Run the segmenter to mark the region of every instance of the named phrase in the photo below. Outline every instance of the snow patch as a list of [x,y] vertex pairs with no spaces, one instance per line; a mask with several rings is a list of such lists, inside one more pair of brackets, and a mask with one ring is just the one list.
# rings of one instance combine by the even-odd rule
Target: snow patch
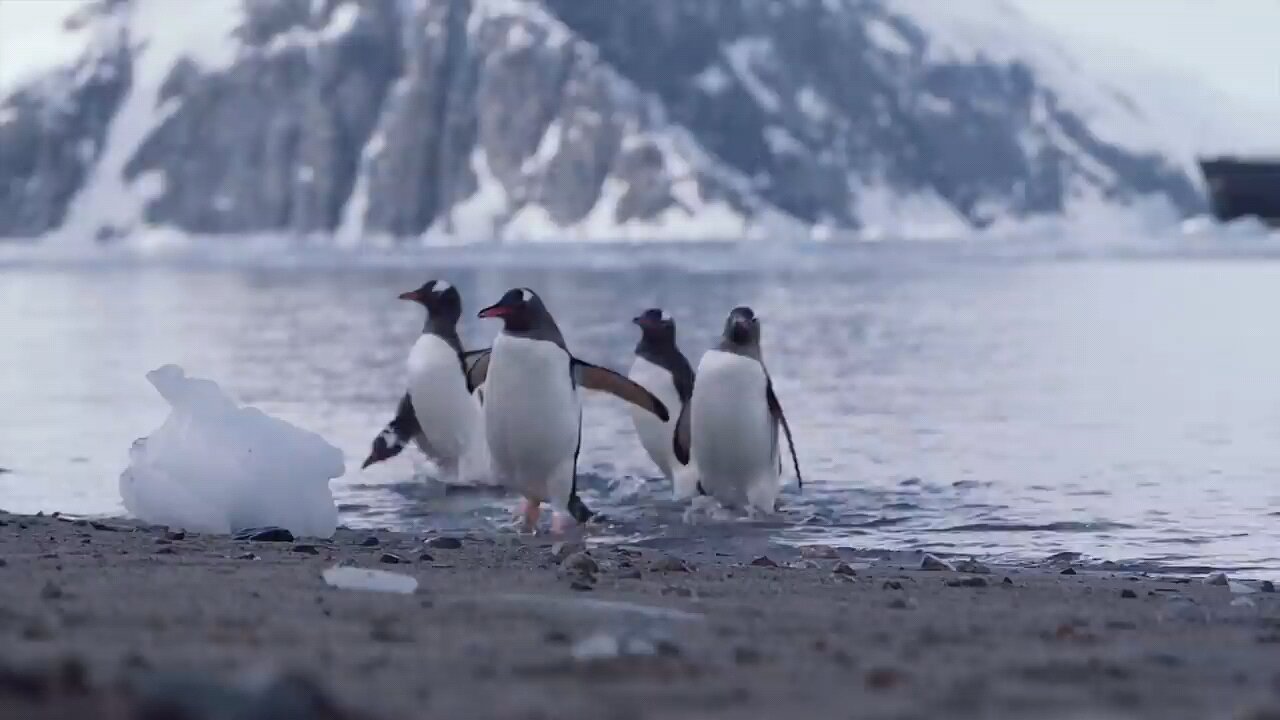
[[770,39],[763,37],[746,37],[737,39],[723,48],[725,58],[734,74],[747,91],[766,112],[775,113],[780,109],[781,103],[779,96],[756,74],[756,67],[773,62],[775,58],[773,47]]
[[162,426],[148,437],[136,441],[130,451],[130,464],[120,477],[120,493],[127,511],[143,521],[207,533],[229,533],[252,527],[279,526],[299,536],[331,537],[336,527],[337,511],[328,482],[345,474],[343,453],[318,435],[249,407],[241,407],[210,380],[187,377],[182,368],[168,364],[147,374],[147,378],[170,406],[170,414]]
[[799,155],[807,154],[807,148],[788,131],[784,128],[779,126],[769,126],[764,131],[764,138],[771,151],[774,155],[782,155],[786,154]]
[[695,85],[704,92],[711,95],[717,95],[721,93],[731,85],[732,80],[724,69],[718,64],[711,64],[694,76],[693,81]]
[[969,223],[953,206],[931,190],[917,193],[894,188],[883,182],[864,182],[856,185],[853,210],[862,227],[858,234],[864,240],[906,239],[931,240],[961,238],[971,233]]
[[904,55],[910,54],[913,48],[909,41],[894,27],[887,21],[881,18],[872,18],[866,23],[865,28],[869,39],[878,47],[893,54]]
[[471,155],[471,166],[477,182],[477,189],[470,197],[454,205],[448,213],[451,229],[449,235],[462,240],[487,240],[499,236],[501,220],[508,210],[509,202],[508,193],[499,179],[492,173],[485,150],[477,145]]

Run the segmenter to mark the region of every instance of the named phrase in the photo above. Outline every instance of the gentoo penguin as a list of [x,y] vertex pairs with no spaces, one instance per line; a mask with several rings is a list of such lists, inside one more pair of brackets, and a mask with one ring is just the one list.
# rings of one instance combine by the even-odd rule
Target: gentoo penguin
[[698,470],[701,489],[726,506],[772,512],[780,489],[781,462],[777,427],[782,426],[790,448],[796,475],[801,487],[803,483],[790,429],[761,356],[759,320],[749,307],[736,307],[727,317],[719,344],[704,354],[699,364],[691,401],[686,404],[678,422],[675,438],[675,456],[681,461],[692,459]]
[[428,311],[422,333],[413,346],[408,357],[408,392],[401,398],[395,417],[375,439],[363,468],[397,455],[411,439],[438,465],[444,483],[490,483],[488,455],[484,434],[480,402],[473,392],[476,388],[468,379],[468,369],[487,354],[488,350],[464,352],[456,330],[461,314],[461,299],[458,290],[447,282],[432,279],[416,290],[403,293],[398,298],[422,305]]
[[553,510],[552,532],[565,530],[564,513],[583,524],[593,515],[576,493],[576,468],[581,440],[581,408],[577,390],[578,386],[611,393],[667,421],[670,415],[662,402],[646,390],[625,377],[572,356],[555,321],[538,295],[525,287],[507,291],[497,303],[479,312],[481,318],[501,318],[504,326],[488,354],[476,364],[473,382],[485,382],[484,423],[496,481],[522,494],[524,501],[521,512],[525,531],[535,530],[542,502],[549,502]]
[[676,499],[686,499],[698,494],[697,472],[693,465],[675,459],[673,439],[677,418],[692,396],[695,376],[688,360],[677,348],[675,321],[661,309],[650,308],[632,320],[641,330],[641,337],[635,349],[635,359],[628,377],[661,400],[673,417],[664,423],[651,413],[635,406],[631,408],[634,425],[643,447],[668,481],[672,482]]

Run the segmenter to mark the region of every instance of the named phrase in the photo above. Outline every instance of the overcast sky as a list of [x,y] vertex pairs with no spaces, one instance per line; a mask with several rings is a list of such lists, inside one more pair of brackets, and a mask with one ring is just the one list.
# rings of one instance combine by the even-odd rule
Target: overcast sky
[[1009,0],[1032,19],[1055,30],[1065,38],[1087,40],[1121,58],[1127,53],[1140,52],[1147,61],[1199,78],[1222,91],[1249,102],[1280,112],[1280,0]]

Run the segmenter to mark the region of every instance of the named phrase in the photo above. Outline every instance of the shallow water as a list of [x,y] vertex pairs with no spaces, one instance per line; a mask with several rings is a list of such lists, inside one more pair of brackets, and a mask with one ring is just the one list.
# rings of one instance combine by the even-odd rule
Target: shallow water
[[661,545],[710,537],[743,547],[767,535],[877,548],[930,549],[1029,562],[1063,550],[1121,562],[1251,569],[1274,577],[1280,570],[1280,336],[1271,313],[1280,302],[1280,261],[1261,259],[1007,259],[913,249],[810,250],[767,257],[711,251],[646,250],[637,258],[616,252],[553,249],[490,263],[483,252],[443,253],[369,262],[260,263],[255,266],[0,263],[0,468],[0,507],[13,511],[120,512],[116,481],[132,441],[159,426],[166,408],[142,376],[169,361],[217,381],[242,400],[322,434],[345,451],[350,472],[335,486],[347,525],[466,528],[505,522],[511,498],[449,492],[423,481],[433,470],[411,453],[361,473],[357,468],[403,390],[405,353],[421,327],[421,310],[395,297],[431,277],[447,278],[463,291],[467,346],[487,344],[497,324],[474,319],[474,311],[516,284],[537,288],[555,313],[573,351],[585,359],[626,370],[638,331],[628,320],[643,307],[661,304],[679,321],[681,345],[693,362],[713,340],[729,307],[749,303],[763,317],[765,355],[796,435],[806,480],[804,494],[788,489],[783,513],[772,521],[688,524],[653,474],[624,409],[609,397],[587,400],[581,465],[586,502],[612,518],[604,532]]

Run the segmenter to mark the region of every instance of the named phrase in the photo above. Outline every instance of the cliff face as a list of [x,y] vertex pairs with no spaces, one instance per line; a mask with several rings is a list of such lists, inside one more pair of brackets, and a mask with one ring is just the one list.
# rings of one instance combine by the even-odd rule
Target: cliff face
[[127,232],[143,224],[197,233],[333,233],[351,242],[370,236],[476,239],[711,237],[864,229],[884,222],[917,219],[961,230],[1009,217],[1064,212],[1079,202],[1161,196],[1184,213],[1202,209],[1203,197],[1185,167],[1167,153],[1111,134],[1099,119],[1138,114],[1126,98],[1098,91],[1083,105],[1042,62],[960,52],[914,9],[872,0],[321,0],[260,0],[228,5],[220,47],[187,54],[165,33],[183,14],[168,0],[117,0],[92,5],[99,38],[75,68],[61,69],[0,99],[0,236],[34,236],[73,223],[77,233]]

